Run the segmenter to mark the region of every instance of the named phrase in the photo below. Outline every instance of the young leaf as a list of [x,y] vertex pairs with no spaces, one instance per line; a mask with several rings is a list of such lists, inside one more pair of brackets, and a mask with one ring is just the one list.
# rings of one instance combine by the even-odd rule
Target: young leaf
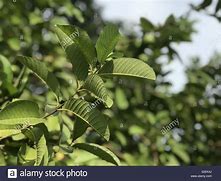
[[75,148],[81,149],[93,154],[106,161],[114,164],[119,166],[120,164],[120,162],[116,155],[113,153],[108,149],[102,146],[96,144],[90,143],[77,143],[72,146]]
[[117,26],[113,25],[114,24],[109,24],[104,28],[99,37],[96,44],[96,49],[99,62],[103,63],[107,58],[109,54],[113,51],[120,37],[120,34],[118,30]]
[[88,127],[88,124],[84,121],[77,117],[75,120],[73,134],[73,140],[75,140],[84,134]]
[[104,115],[102,115],[100,111],[94,107],[92,107],[89,103],[85,101],[80,99],[76,99],[72,98],[65,103],[61,110],[63,110],[71,112],[84,121],[90,126],[99,134],[108,141],[109,139],[109,130],[107,121]]
[[56,77],[52,73],[48,71],[47,66],[42,62],[37,60],[30,57],[21,56],[17,56],[17,59],[23,64],[33,71],[44,83],[48,85],[55,94],[55,95],[59,97],[60,93],[60,86],[58,81]]
[[98,75],[94,74],[89,76],[88,77],[85,82],[84,87],[86,89],[91,92],[97,97],[103,101],[109,108],[113,105],[113,101],[112,100],[108,94],[108,93],[104,85],[104,83],[102,79]]
[[88,74],[89,64],[93,66],[95,65],[96,61],[96,52],[93,43],[86,32],[75,26],[69,25],[56,25],[55,31],[57,35],[61,45],[64,48],[68,58],[71,62],[73,66],[73,70],[75,74],[79,80],[85,80]]
[[155,73],[151,67],[145,63],[138,59],[132,58],[118,58],[120,59],[115,59],[106,63],[99,71],[99,75],[102,76],[125,76],[141,78],[155,80],[156,78]]
[[21,132],[21,130],[25,129],[30,126],[38,124],[44,121],[45,120],[41,118],[41,116],[39,112],[39,108],[37,104],[31,101],[23,100],[18,100],[7,105],[0,113],[0,139],[17,134]]

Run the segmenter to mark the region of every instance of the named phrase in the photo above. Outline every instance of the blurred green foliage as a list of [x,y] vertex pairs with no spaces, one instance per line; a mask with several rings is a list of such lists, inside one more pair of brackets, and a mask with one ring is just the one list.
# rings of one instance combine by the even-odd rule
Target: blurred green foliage
[[[221,87],[221,65],[220,61],[221,57],[217,52],[206,65],[201,65],[198,57],[188,60],[192,63],[186,68],[187,82],[183,90],[177,93],[170,93],[171,82],[165,80],[170,71],[163,71],[164,67],[176,59],[182,60],[177,52],[175,47],[184,42],[191,42],[192,34],[196,32],[194,28],[194,21],[190,19],[188,15],[177,17],[170,15],[164,23],[155,25],[147,19],[141,17],[140,24],[142,37],[132,32],[129,36],[121,38],[115,50],[122,53],[127,57],[139,58],[153,67],[157,75],[157,81],[144,84],[142,80],[135,79],[131,80],[116,78],[112,81],[106,81],[106,86],[110,91],[111,96],[114,100],[113,108],[106,110],[101,104],[97,107],[110,117],[110,127],[111,137],[109,142],[105,142],[89,127],[86,132],[79,140],[92,143],[102,144],[111,149],[120,159],[123,165],[217,165],[221,163]],[[24,54],[42,59],[59,79],[64,96],[72,95],[77,86],[76,81],[72,74],[71,65],[65,61],[64,53],[59,46],[53,31],[54,24],[74,24],[86,30],[95,41],[105,21],[100,17],[100,12],[92,0],[83,1],[77,0],[29,1],[21,0],[16,2],[4,0],[0,3],[0,20],[1,24],[0,33],[0,108],[5,106],[8,102],[16,98],[29,99],[37,102],[43,111],[52,112],[54,105],[48,105],[44,108],[45,103],[55,103],[53,95],[34,76],[28,77],[28,71],[15,60],[16,54]],[[63,114],[58,116],[50,117],[46,123],[49,133],[49,142],[54,156],[49,165],[110,165],[108,163],[91,154],[78,150],[72,150],[68,146],[71,142],[71,134],[73,130],[73,120]],[[17,153],[28,159],[29,155],[22,155],[21,145],[25,142],[20,134],[0,141],[0,165],[15,165],[17,161]],[[179,119],[179,126],[171,130],[163,136],[161,129],[175,119]],[[212,4],[207,0],[193,9],[200,10],[205,10]],[[219,19],[220,2],[219,0],[212,15]]]

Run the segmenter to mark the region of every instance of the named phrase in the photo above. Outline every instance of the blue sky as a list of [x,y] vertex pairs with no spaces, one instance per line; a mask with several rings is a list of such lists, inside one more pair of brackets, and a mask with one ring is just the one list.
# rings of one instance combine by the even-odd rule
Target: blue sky
[[[159,23],[164,22],[167,17],[171,14],[174,14],[175,16],[179,16],[186,13],[190,8],[189,3],[198,4],[203,0],[96,0],[96,2],[99,6],[103,7],[103,17],[108,20],[120,20],[124,22],[135,29],[135,31],[138,26],[140,17],[145,17],[149,19],[154,23]],[[221,24],[214,18],[208,16],[203,13],[194,12],[190,15],[192,19],[197,21],[194,28],[198,31],[193,37],[193,42],[176,45],[175,48],[179,53],[185,65],[188,65],[191,57],[195,56],[199,56],[201,58],[202,64],[205,64],[215,51],[221,51]],[[166,78],[173,82],[173,86],[172,90],[177,91],[181,90],[186,81],[184,73],[184,66],[177,60],[171,64],[167,67],[164,68],[167,70],[172,69],[173,73]]]

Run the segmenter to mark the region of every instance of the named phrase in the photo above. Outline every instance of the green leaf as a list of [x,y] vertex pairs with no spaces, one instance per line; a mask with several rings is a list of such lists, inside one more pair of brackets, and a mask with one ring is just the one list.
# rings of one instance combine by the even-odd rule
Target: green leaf
[[[31,165],[37,165],[35,166],[43,165],[47,165],[48,163],[48,150],[46,142],[45,133],[44,135],[45,131],[47,135],[47,132],[48,134],[46,126],[43,124],[39,124],[34,127],[30,129],[23,131],[23,134],[27,137],[32,141],[33,141],[36,147],[35,149],[27,147],[27,144],[24,149],[22,146],[20,150],[24,153],[22,154],[26,156],[19,160],[21,160],[24,162],[31,160]],[[29,158],[29,159],[27,158],[28,156]]]
[[146,131],[143,127],[135,125],[132,125],[129,129],[129,131],[128,131],[130,135],[141,135],[145,134]]
[[48,151],[46,143],[46,139],[44,134],[42,134],[42,135],[38,141],[36,146],[37,152],[37,157],[35,165],[37,165],[35,166],[41,165],[42,161],[43,163],[43,165],[47,165],[48,161]]
[[22,145],[19,150],[18,155],[18,164],[21,165],[26,166],[30,166],[34,165],[36,159],[37,153],[35,149],[31,147],[26,144],[22,144]]
[[84,134],[88,127],[88,124],[84,121],[77,117],[75,120],[73,134],[73,140],[75,140],[80,137]]
[[109,139],[109,131],[107,119],[105,117],[97,108],[93,107],[87,102],[83,100],[79,99],[76,99],[72,98],[65,103],[61,110],[69,111],[76,115],[76,116],[84,121],[91,127],[99,134],[108,141]]
[[106,105],[106,106],[110,108],[113,104],[113,102],[109,95],[108,94],[108,93],[104,85],[104,83],[102,79],[98,75],[94,74],[93,75],[89,75],[85,82],[84,86],[83,87],[92,93],[97,97],[103,101]]
[[95,63],[96,52],[92,41],[91,40],[86,31],[83,30],[76,26],[70,25],[56,25],[56,33],[59,39],[61,44],[65,49],[70,45],[74,44],[77,48],[83,55],[88,63],[92,65]]
[[221,1],[218,1],[215,9],[215,13],[219,13],[218,12],[221,8]]
[[49,133],[47,128],[45,124],[44,123],[40,123],[40,124],[34,126],[33,128],[24,130],[23,133],[26,137],[28,137],[31,141],[36,142],[41,138],[43,134],[47,137],[49,136]]
[[187,164],[190,162],[190,158],[186,150],[184,145],[178,144],[175,145],[175,143],[172,147],[172,152],[175,154]]
[[15,93],[16,92],[16,88],[13,85],[13,73],[11,67],[11,65],[8,59],[5,57],[1,55],[0,56],[0,78],[1,76],[0,84],[0,88],[2,89],[6,89],[9,93],[11,95]]
[[[39,108],[37,104],[31,101],[27,100],[17,100],[7,105],[0,113],[0,120],[16,118],[36,117],[38,117],[38,119],[41,115],[39,111]],[[2,121],[1,122],[2,124]]]
[[7,127],[7,129],[0,126],[0,140],[11,136],[14,135],[19,134],[17,133],[21,133],[21,130],[14,128],[15,129],[12,128],[8,129]]
[[102,64],[105,60],[106,60],[108,56],[114,49],[120,37],[120,34],[118,30],[117,26],[113,25],[114,24],[109,24],[104,28],[99,37],[96,44],[96,48],[98,59]]
[[195,6],[196,10],[198,10],[204,9],[211,5],[213,1],[211,0],[204,0],[201,4],[196,7]]
[[19,51],[21,47],[20,44],[20,40],[17,38],[9,38],[7,42],[10,48],[15,51]]
[[124,110],[126,110],[129,106],[129,104],[126,96],[123,90],[124,89],[118,88],[116,88],[116,93],[115,91],[116,100],[115,98],[116,102],[116,106],[117,105],[119,109]]
[[71,140],[69,139],[71,139],[71,135],[72,131],[70,130],[69,129],[65,123],[64,124],[64,120],[60,120],[60,128],[61,130],[59,136],[59,145],[64,144],[62,145],[69,144]]
[[0,56],[0,71],[4,72],[7,76],[7,80],[10,82],[14,81],[13,80],[13,75],[10,62],[9,61],[7,58],[1,55]]
[[39,9],[35,9],[35,11],[29,14],[29,17],[28,15],[30,25],[36,25],[44,22],[43,18],[42,17],[41,11]]
[[155,74],[153,70],[150,66],[138,59],[132,58],[118,58],[120,59],[115,59],[106,63],[99,71],[99,75],[102,76],[125,76],[142,78],[147,79],[155,80],[156,78]]
[[20,129],[24,129],[32,125],[38,124],[44,121],[45,120],[41,118],[37,118],[28,117],[24,118],[13,118],[0,120],[0,128],[17,129],[15,128]]
[[154,30],[154,26],[150,21],[145,18],[141,17],[143,18],[140,18],[140,22],[142,27],[145,32],[149,32]]
[[45,120],[41,118],[41,115],[39,111],[39,108],[37,104],[31,101],[23,100],[18,100],[7,105],[0,113],[0,139],[17,134],[21,132],[21,130],[25,129],[30,126],[38,124],[44,121]]
[[0,149],[0,166],[6,166],[7,165],[3,151]]
[[17,59],[23,64],[33,71],[44,83],[48,85],[55,94],[55,95],[59,97],[60,93],[60,86],[58,81],[54,74],[48,71],[47,67],[44,63],[44,62],[39,61],[30,57],[21,56],[17,56]]
[[36,166],[41,165],[47,165],[48,163],[48,150],[46,140],[46,136],[48,135],[48,131],[46,126],[43,124],[39,124],[37,125],[31,129],[28,129],[23,132],[26,136],[27,137],[31,140],[36,144],[36,150],[37,156],[36,154],[35,164]]
[[77,76],[78,80],[85,80],[88,74],[89,64],[93,66],[95,65],[96,61],[96,52],[93,43],[86,32],[79,28],[75,26],[69,25],[56,25],[55,31],[57,35],[61,45],[64,48],[68,58],[71,62],[73,66],[73,70],[75,75]]
[[90,143],[76,143],[78,144],[74,144],[73,147],[76,148],[84,150],[95,155],[108,162],[112,163],[116,165],[120,165],[120,162],[116,155],[113,153],[108,149],[102,146],[96,144]]

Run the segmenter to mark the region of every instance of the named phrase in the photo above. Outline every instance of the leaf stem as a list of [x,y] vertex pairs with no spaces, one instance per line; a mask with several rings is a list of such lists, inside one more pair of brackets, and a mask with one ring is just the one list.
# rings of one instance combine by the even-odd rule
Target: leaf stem
[[45,119],[57,112],[60,108],[63,108],[61,107],[65,104],[63,103],[59,105],[54,109],[56,110],[54,110],[43,117]]

